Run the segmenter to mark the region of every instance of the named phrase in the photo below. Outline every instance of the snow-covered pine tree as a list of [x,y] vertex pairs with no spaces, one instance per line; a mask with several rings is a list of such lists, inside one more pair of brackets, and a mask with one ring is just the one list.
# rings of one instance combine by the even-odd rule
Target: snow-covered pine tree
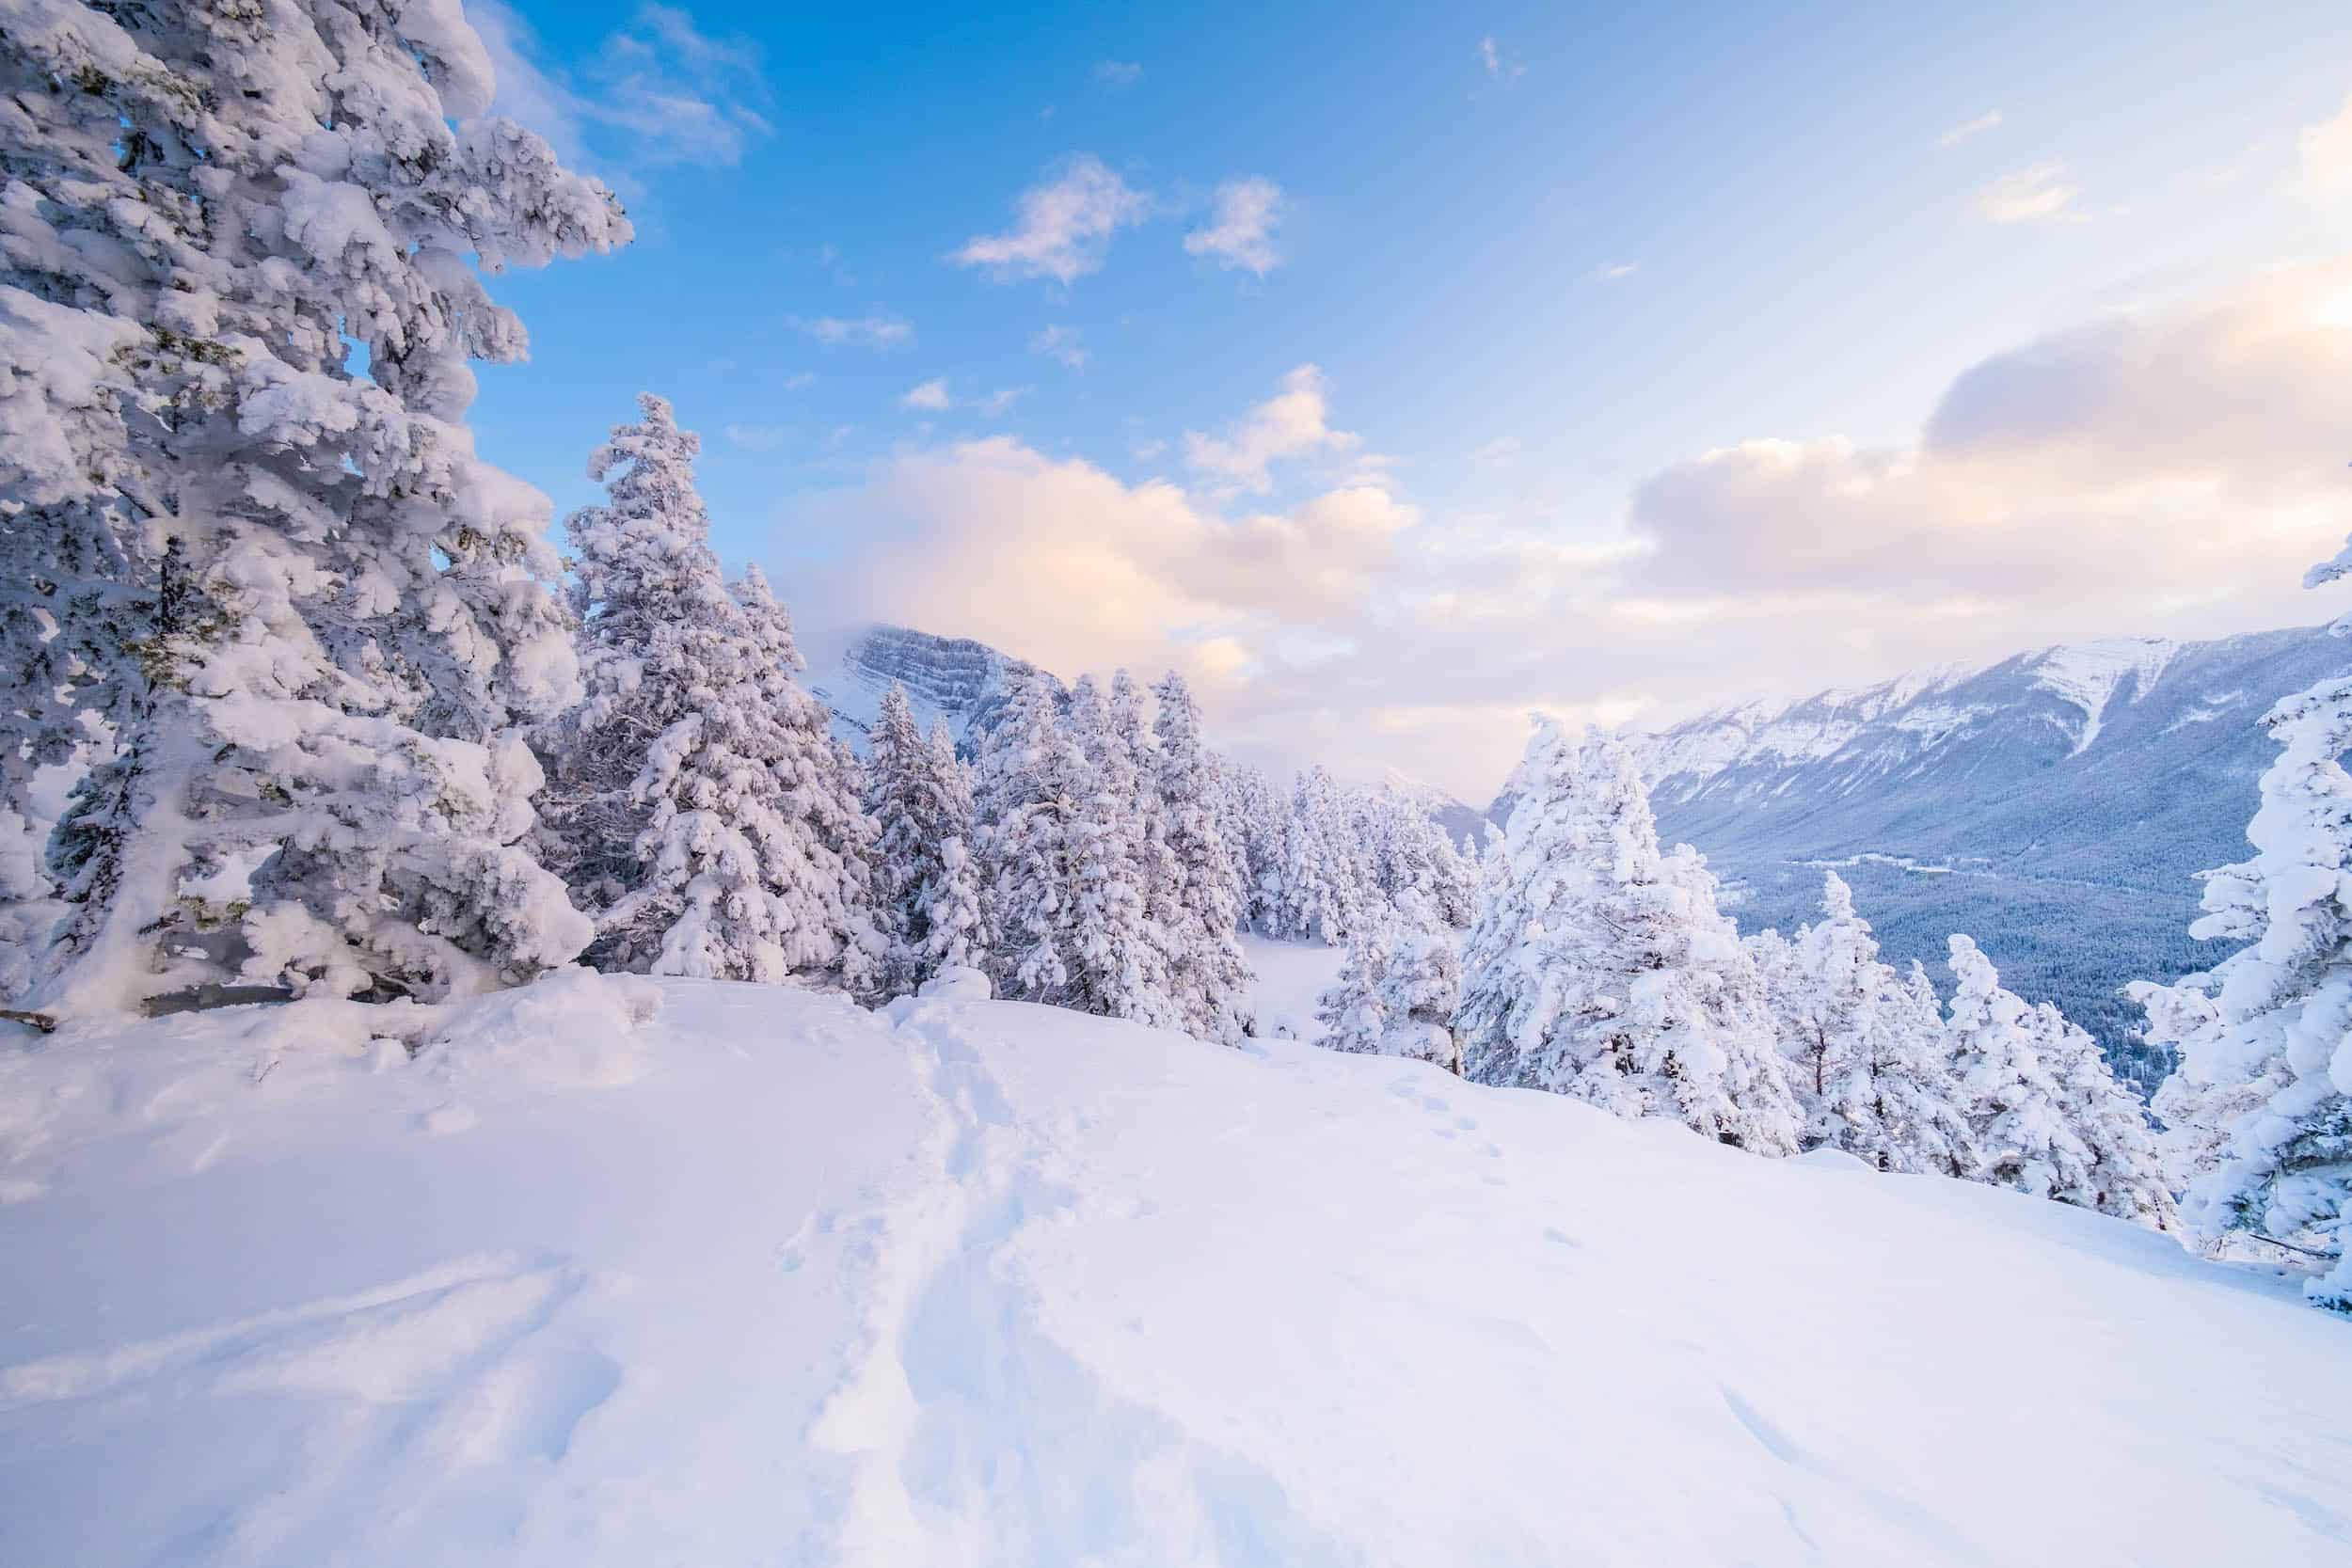
[[1690,851],[1661,854],[1648,801],[1629,752],[1614,736],[1592,731],[1580,746],[1548,724],[1536,734],[1514,781],[1519,798],[1505,835],[1506,864],[1485,888],[1489,899],[1473,930],[1457,1027],[1470,1074],[1482,1083],[1523,1085],[1573,1095],[1627,1117],[1671,1116],[1723,1141],[1772,1155],[1795,1151],[1797,1124],[1768,1023],[1762,983],[1713,897],[1713,879]]
[[1580,773],[1573,743],[1556,725],[1540,723],[1504,787],[1516,803],[1503,830],[1490,829],[1481,860],[1476,911],[1463,952],[1464,988],[1455,1021],[1468,1076],[1480,1083],[1504,1085],[1529,1083],[1534,1053],[1543,1048],[1550,1022],[1538,991],[1558,977],[1547,939],[1584,893],[1581,885],[1589,879],[1585,844],[1579,835],[1581,807],[1577,796]]
[[1462,861],[1444,831],[1415,800],[1390,785],[1361,798],[1367,816],[1365,838],[1373,852],[1374,883],[1380,897],[1395,908],[1407,923],[1434,922],[1454,928],[1467,927],[1471,918],[1474,890],[1472,869]]
[[943,834],[938,848],[940,864],[936,879],[926,890],[920,905],[929,934],[923,956],[933,969],[949,966],[984,968],[993,942],[977,847],[978,838],[972,769],[961,761],[945,720],[935,719],[927,739],[931,776],[939,781]]
[[477,460],[463,420],[475,386],[467,358],[519,358],[524,332],[476,275],[612,247],[630,232],[608,191],[561,168],[544,142],[486,112],[493,85],[486,53],[453,4],[305,0],[237,8],[179,0],[103,7],[19,2],[0,28],[0,149],[10,191],[0,254],[0,364],[18,371],[0,394],[0,483],[12,586],[59,620],[57,706],[35,713],[11,701],[0,751],[57,760],[59,736],[99,707],[114,728],[113,756],[86,778],[52,840],[50,869],[71,905],[43,998],[56,1011],[102,1010],[177,989],[239,979],[340,994],[446,994],[521,978],[577,953],[587,925],[525,847],[540,773],[519,732],[568,704],[577,689],[541,497]]
[[914,951],[924,941],[917,906],[929,847],[936,840],[935,803],[921,780],[929,751],[900,682],[894,680],[885,691],[868,736],[868,750],[864,771],[864,809],[876,825],[870,883],[874,921],[886,944],[879,991],[887,997],[910,993],[916,988]]
[[999,996],[1060,1005],[1068,994],[1077,935],[1076,885],[1082,804],[1096,786],[1089,764],[1058,718],[1056,683],[1041,672],[1016,673],[999,721],[981,737],[977,798],[985,879],[997,937],[990,967]]
[[1279,853],[1279,895],[1274,934],[1336,945],[1345,942],[1367,920],[1377,919],[1382,903],[1357,818],[1356,804],[1319,764],[1300,773],[1295,785]]
[[[2202,916],[2190,929],[2200,939],[2235,939],[2248,943],[2214,969],[2210,1000],[2185,988],[2138,988],[2142,1001],[2180,1041],[2180,1065],[2157,1096],[2158,1113],[2182,1118],[2189,1182],[2180,1208],[2188,1229],[2210,1243],[2241,1231],[2318,1256],[2329,1266],[2306,1288],[2315,1305],[2352,1313],[2352,780],[2339,761],[2352,742],[2352,676],[2342,675],[2280,701],[2263,720],[2280,753],[2260,781],[2260,804],[2248,829],[2253,859],[2206,875]],[[2313,585],[2352,572],[2352,548],[2310,574]]]
[[2030,1018],[2038,1053],[2058,1089],[2059,1109],[2075,1138],[2088,1149],[2091,1160],[2078,1188],[2051,1194],[2059,1200],[2159,1229],[2175,1229],[2179,1219],[2161,1170],[2155,1138],[2137,1098],[2119,1083],[2093,1037],[2066,1019],[2053,1004],[2035,1006]]
[[1250,778],[1263,786],[1263,775],[1241,769],[1215,750],[1203,748],[1201,752],[1207,784],[1204,795],[1230,875],[1237,932],[1252,929],[1257,878],[1252,860]]
[[746,620],[755,656],[753,685],[755,697],[782,741],[770,768],[791,810],[805,863],[790,894],[813,926],[824,928],[831,955],[802,973],[804,979],[859,995],[870,995],[879,980],[887,942],[874,921],[869,865],[876,825],[862,810],[863,781],[857,757],[831,735],[831,711],[800,682],[807,663],[799,651],[788,613],[776,598],[762,568],[752,562],[728,589]]
[[1434,833],[1429,845],[1435,908],[1438,916],[1444,926],[1457,931],[1467,930],[1474,917],[1477,874],[1476,854],[1464,854],[1439,824],[1429,822]]
[[1335,982],[1319,995],[1315,1017],[1327,1031],[1319,1042],[1327,1049],[1348,1053],[1379,1053],[1388,1029],[1383,990],[1391,943],[1396,934],[1391,922],[1370,922],[1350,938]]
[[[2157,1137],[2158,1156],[2169,1190],[2186,1195],[2221,1164],[2230,1145],[2233,1127],[2260,1109],[2289,1082],[2280,1057],[2266,1054],[2250,1076],[2208,1077],[2231,1057],[2211,1048],[2218,1037],[2221,1011],[2207,988],[2219,984],[2210,974],[2188,976],[2175,983],[2134,982],[2125,990],[2148,1015],[2143,1037],[2149,1043],[2172,1047],[2176,1068],[2155,1089],[2150,1107],[2165,1129]],[[2185,1225],[2201,1249],[2218,1255],[2231,1232],[2224,1228],[2191,1227],[2185,1216]]]
[[1279,938],[1343,943],[1346,932],[1339,930],[1338,897],[1333,885],[1327,852],[1308,791],[1308,777],[1303,773],[1295,778],[1287,807],[1279,820],[1279,842],[1264,882],[1269,910],[1267,934]]
[[1741,943],[1764,986],[1769,1014],[1782,1053],[1790,1063],[1787,1077],[1806,1126],[1810,1124],[1810,1108],[1815,1096],[1808,1074],[1798,1069],[1800,1061],[1806,1054],[1807,1013],[1812,999],[1797,962],[1797,946],[1772,927],[1743,938]]
[[1949,962],[1957,981],[1947,1016],[1947,1039],[1979,1160],[1978,1180],[2070,1202],[2094,1188],[2090,1170],[2095,1158],[2069,1122],[2030,1008],[2021,998],[2000,987],[1996,968],[1968,936],[1956,934],[1949,938]]
[[[1719,911],[1719,884],[1701,854],[1689,845],[1678,845],[1661,861],[1671,917],[1680,927],[1681,970],[1671,984],[1685,999],[1661,1011],[1669,1031],[1686,1031],[1673,1049],[1678,1073],[1703,1061],[1706,1045],[1720,1054],[1719,1081],[1709,1093],[1684,1093],[1685,1122],[1753,1152],[1774,1155],[1797,1152],[1802,1119],[1775,1046],[1763,983],[1739,939],[1736,923]],[[1601,765],[1618,770],[1639,793],[1641,818],[1651,821],[1648,801],[1630,755],[1613,735],[1604,744],[1614,754]],[[1645,976],[1634,983],[1637,1005],[1645,989],[1655,986],[1665,996],[1670,983]]]
[[1941,1006],[1923,964],[1915,958],[1907,976],[1894,983],[1880,1000],[1881,1029],[1867,1062],[1878,1117],[1888,1132],[1894,1170],[1970,1178],[1981,1163],[1965,1112],[1964,1093],[1948,1049]]
[[1198,709],[1186,683],[1172,671],[1155,688],[1153,763],[1161,835],[1170,881],[1161,919],[1168,935],[1168,988],[1184,1029],[1200,1037],[1235,1044],[1243,1037],[1248,995],[1252,977],[1238,942],[1239,897],[1230,843],[1220,831],[1216,814],[1217,777],[1213,755],[1201,743]]
[[1073,895],[1076,917],[1064,958],[1070,974],[1060,1004],[1083,1011],[1171,1028],[1179,1022],[1168,990],[1167,942],[1152,909],[1152,892],[1166,887],[1168,874],[1141,806],[1143,784],[1135,743],[1141,725],[1124,720],[1089,674],[1073,684],[1069,717],[1070,733],[1089,765],[1089,787],[1080,798]]
[[980,967],[986,958],[987,938],[977,863],[970,848],[973,837],[973,801],[967,768],[958,759],[944,722],[936,722],[928,737],[918,729],[902,686],[894,681],[884,696],[877,722],[870,733],[865,808],[878,826],[872,856],[874,910],[890,943],[882,991],[890,995],[911,993],[946,966]]
[[798,723],[787,656],[789,631],[755,626],[754,613],[781,616],[759,580],[738,601],[707,544],[708,520],[691,476],[699,438],[678,428],[667,401],[644,393],[639,421],[617,426],[588,466],[610,498],[568,518],[586,697],[542,738],[552,775],[543,837],[597,926],[590,960],[618,970],[780,983],[790,980],[862,989],[872,973],[862,867],[820,842],[818,812],[827,805],[857,811],[824,785],[834,760],[828,738]]
[[1462,991],[1460,960],[1453,934],[1448,929],[1406,927],[1391,941],[1377,990],[1383,1025],[1378,1050],[1384,1054],[1431,1062],[1460,1077],[1463,1070],[1462,1053],[1452,1025]]
[[1920,1013],[1916,998],[1880,958],[1869,926],[1856,914],[1849,886],[1831,871],[1825,875],[1821,922],[1803,928],[1792,944],[1767,931],[1747,943],[1765,979],[1791,1088],[1804,1117],[1804,1147],[1837,1148],[1885,1170],[1970,1176],[1977,1164],[1934,1009]]

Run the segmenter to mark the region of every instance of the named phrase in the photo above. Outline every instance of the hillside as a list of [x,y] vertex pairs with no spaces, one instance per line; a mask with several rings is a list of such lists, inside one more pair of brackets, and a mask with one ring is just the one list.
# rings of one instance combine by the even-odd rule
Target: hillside
[[2040,649],[1979,670],[1937,670],[1791,702],[1727,706],[1638,740],[1662,837],[1695,844],[1739,890],[1741,927],[1791,927],[1812,917],[1824,863],[1840,869],[1895,961],[1939,961],[1950,931],[1973,932],[2018,991],[2055,1002],[2129,1062],[2138,1012],[2116,992],[2131,978],[2169,978],[2207,966],[2229,949],[2189,941],[2185,930],[2198,911],[2197,871],[2243,859],[2258,778],[2276,752],[2257,721],[2277,699],[2352,664],[2352,647],[2314,627],[2195,642],[2127,640]]
[[866,1014],[837,999],[750,986],[608,979],[577,971],[450,1010],[303,1002],[0,1047],[0,1561],[29,1564],[657,1563],[1388,1564],[1744,1563],[2181,1565],[2328,1560],[2352,1546],[2352,1481],[2338,1463],[2352,1380],[2345,1331],[2268,1275],[2198,1262],[2165,1236],[1974,1183],[1877,1176],[1831,1159],[1772,1163],[1551,1096],[1471,1087],[1427,1068],[1272,1040],[1242,1053],[1074,1014],[947,993]]

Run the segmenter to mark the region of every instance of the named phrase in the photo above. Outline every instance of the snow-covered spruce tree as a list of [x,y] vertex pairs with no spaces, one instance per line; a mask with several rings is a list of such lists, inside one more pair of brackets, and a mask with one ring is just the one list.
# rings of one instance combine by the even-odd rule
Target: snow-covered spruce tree
[[1481,1082],[1533,1086],[1572,1095],[1626,1117],[1667,1115],[1724,1142],[1772,1155],[1796,1150],[1797,1122],[1770,1031],[1762,985],[1731,924],[1715,907],[1713,879],[1690,850],[1661,855],[1645,793],[1627,750],[1614,736],[1592,731],[1580,746],[1548,724],[1536,734],[1514,780],[1519,798],[1505,835],[1506,864],[1484,888],[1489,898],[1473,929],[1456,1027],[1470,1075]]
[[729,585],[729,594],[746,618],[755,654],[753,690],[787,743],[771,767],[805,832],[805,859],[798,896],[820,912],[838,943],[833,957],[809,973],[812,977],[859,995],[869,995],[879,980],[886,942],[873,920],[869,863],[876,826],[862,809],[863,779],[857,756],[831,735],[831,711],[800,683],[807,664],[798,648],[789,615],[775,596],[763,570],[754,562]]
[[543,837],[596,925],[591,961],[625,971],[780,983],[790,980],[863,990],[872,977],[863,863],[823,843],[824,813],[840,812],[862,822],[827,736],[811,722],[812,702],[790,682],[788,632],[761,580],[739,603],[707,543],[708,521],[691,476],[699,438],[678,428],[666,401],[644,393],[639,421],[617,426],[588,466],[610,498],[568,518],[586,699],[543,736],[551,775]]
[[[1236,768],[1230,772],[1230,807],[1243,847],[1236,864],[1242,871],[1243,918],[1246,928],[1269,936],[1285,936],[1282,870],[1288,830],[1288,806],[1265,771],[1253,768]],[[1229,829],[1229,844],[1234,832]]]
[[1332,985],[1319,994],[1315,1018],[1327,1030],[1320,1042],[1325,1048],[1347,1053],[1378,1053],[1388,1027],[1383,990],[1391,944],[1396,934],[1391,922],[1369,922],[1346,942],[1345,956]]
[[912,992],[947,965],[980,967],[986,958],[987,939],[977,863],[971,851],[974,803],[967,769],[957,758],[944,723],[936,723],[928,738],[918,730],[901,685],[892,682],[870,736],[865,807],[878,826],[872,857],[874,906],[890,944],[882,990],[886,995]]
[[935,719],[927,737],[931,775],[941,781],[942,823],[946,832],[939,846],[940,879],[927,891],[921,906],[928,928],[925,954],[937,966],[984,968],[993,941],[977,847],[978,835],[972,769],[960,757],[952,736],[943,719]]
[[1881,997],[1880,1017],[1883,1027],[1866,1064],[1876,1098],[1875,1108],[1896,1151],[1893,1169],[1969,1178],[1981,1163],[1965,1112],[1964,1096],[1947,1044],[1940,1003],[1923,964],[1915,958],[1908,974]]
[[[2315,1305],[2352,1313],[2352,780],[2339,761],[2352,742],[2352,676],[2337,676],[2279,702],[2263,720],[2280,753],[2261,780],[2259,806],[2248,829],[2253,859],[2209,874],[2193,936],[2248,943],[2214,969],[2211,1000],[2178,988],[2139,988],[2153,1018],[2161,1008],[2180,1041],[2180,1066],[2158,1092],[2159,1114],[2183,1118],[2191,1180],[2180,1205],[2185,1225],[2209,1243],[2241,1231],[2318,1256],[2328,1266],[2306,1289]],[[2314,585],[2352,572],[2352,548],[2310,575]]]
[[[2155,1089],[2150,1107],[2165,1129],[2157,1137],[2158,1156],[2169,1190],[2187,1195],[2220,1166],[2230,1145],[2233,1127],[2260,1109],[2288,1082],[2280,1057],[2266,1054],[2251,1076],[2207,1077],[2228,1057],[2212,1048],[2218,1038],[2220,1007],[2206,988],[2219,984],[2210,974],[2188,976],[2170,985],[2135,981],[2125,990],[2148,1015],[2144,1035],[2149,1043],[2173,1047],[2176,1068]],[[2184,1226],[2201,1249],[2218,1255],[2233,1231],[2190,1225],[2185,1214]]]
[[1089,674],[1073,686],[1069,721],[1071,734],[1089,764],[1089,787],[1080,798],[1072,895],[1076,919],[1065,961],[1070,974],[1061,1005],[1099,1015],[1124,1018],[1160,1027],[1177,1027],[1176,1010],[1169,995],[1168,942],[1152,909],[1152,892],[1168,881],[1159,846],[1140,807],[1141,769],[1134,746],[1140,726],[1124,723]]
[[2162,1173],[2155,1138],[2137,1098],[2119,1083],[2093,1037],[2065,1018],[2055,1006],[2044,1002],[2032,1010],[2037,1051],[2058,1089],[2059,1108],[2072,1133],[2090,1152],[2090,1164],[2078,1190],[2052,1194],[2063,1201],[2160,1229],[2176,1229],[2178,1214]]
[[1172,671],[1155,687],[1153,761],[1160,830],[1170,881],[1161,919],[1168,935],[1168,990],[1184,1029],[1202,1038],[1234,1043],[1243,1038],[1248,994],[1253,977],[1238,945],[1239,891],[1230,845],[1217,821],[1218,779],[1213,754],[1201,744],[1198,708],[1185,682]]
[[2,752],[59,761],[59,736],[101,715],[114,729],[112,757],[85,779],[51,842],[50,871],[71,907],[42,995],[58,1011],[104,1009],[180,988],[239,979],[342,994],[444,994],[523,977],[577,953],[587,926],[525,847],[539,773],[519,731],[567,704],[577,689],[541,497],[476,460],[463,419],[475,387],[466,360],[519,358],[525,335],[476,276],[617,245],[630,231],[609,192],[561,168],[543,142],[486,111],[491,69],[453,0],[278,0],[227,7],[176,0],[103,7],[14,0],[0,40],[0,497],[10,571],[16,645],[29,614],[56,620],[55,707],[10,703]]
[[1218,752],[1203,748],[1200,754],[1206,782],[1203,795],[1229,873],[1237,932],[1251,929],[1256,880],[1253,865],[1245,774]]
[[1041,672],[1016,673],[1001,717],[981,737],[976,806],[980,827],[984,876],[997,939],[989,967],[1000,996],[1061,1006],[1069,992],[1079,915],[1075,896],[1084,800],[1096,788],[1091,767],[1059,719],[1055,681]]
[[1466,854],[1455,845],[1440,824],[1429,823],[1435,833],[1429,842],[1434,903],[1438,919],[1449,928],[1467,931],[1474,916],[1477,872],[1476,854]]
[[1748,944],[1766,983],[1789,1083],[1804,1118],[1802,1140],[1806,1148],[1828,1147],[1855,1155],[1882,1170],[1968,1176],[1977,1163],[1935,1010],[1920,1011],[1915,997],[1880,958],[1870,927],[1856,914],[1849,886],[1833,872],[1825,874],[1821,922],[1803,928],[1792,944],[1767,931]]
[[1381,900],[1355,803],[1324,768],[1314,765],[1298,776],[1283,828],[1273,934],[1337,945],[1345,942],[1366,921],[1379,918]]
[[1585,844],[1579,835],[1578,761],[1573,744],[1556,725],[1540,724],[1504,786],[1516,802],[1504,830],[1490,829],[1481,861],[1475,916],[1463,953],[1464,988],[1455,1021],[1468,1075],[1479,1083],[1506,1085],[1526,1083],[1533,1065],[1528,1048],[1541,1046],[1549,1003],[1537,999],[1540,986],[1559,977],[1546,941],[1581,897],[1590,878]]
[[1462,992],[1460,959],[1452,932],[1446,929],[1406,927],[1391,942],[1377,993],[1384,1023],[1378,1048],[1382,1054],[1429,1061],[1458,1076],[1463,1072],[1462,1053],[1452,1025]]
[[1977,1178],[1991,1183],[2073,1202],[2095,1187],[2091,1178],[2092,1154],[2070,1124],[2030,1007],[2019,997],[2000,987],[1997,970],[1968,936],[1956,934],[1949,938],[1949,963],[1957,981],[1947,1016],[1947,1039],[1979,1160]]
[[1444,831],[1416,800],[1391,785],[1361,797],[1367,815],[1365,840],[1372,851],[1375,885],[1383,899],[1396,908],[1407,922],[1434,922],[1454,928],[1467,927],[1472,915],[1473,873],[1457,853]]

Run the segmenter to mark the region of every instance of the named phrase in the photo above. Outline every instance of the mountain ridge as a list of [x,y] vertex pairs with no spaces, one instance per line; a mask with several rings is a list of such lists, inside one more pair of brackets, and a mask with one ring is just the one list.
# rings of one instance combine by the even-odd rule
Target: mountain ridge
[[1629,736],[1665,837],[1696,845],[1731,885],[1743,930],[1811,920],[1823,868],[1839,866],[1895,961],[1939,964],[1950,931],[1972,932],[2025,995],[2059,1004],[2144,1085],[2169,1067],[2137,1043],[2137,1013],[2118,992],[2132,978],[2171,979],[2217,962],[2228,946],[2190,942],[2185,928],[2198,912],[2196,872],[2244,859],[2259,778],[2276,752],[2258,721],[2276,700],[2352,665],[2352,646],[2312,626],[2195,641],[2124,637],[2036,648],[1978,668],[1945,666],[1792,699],[1725,705],[1673,725]]

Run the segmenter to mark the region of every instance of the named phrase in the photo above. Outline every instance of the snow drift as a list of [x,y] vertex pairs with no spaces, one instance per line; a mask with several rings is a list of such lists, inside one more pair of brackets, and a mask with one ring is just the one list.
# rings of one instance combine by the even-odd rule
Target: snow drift
[[0,1046],[0,1562],[18,1563],[1353,1563],[2150,1564],[2316,1560],[2352,1549],[2352,1335],[2267,1275],[2207,1264],[2129,1225],[1966,1182],[1874,1175],[1836,1157],[1770,1162],[1550,1096],[1467,1085],[1431,1068],[1275,1041],[1239,1052],[1064,1011],[991,1001],[969,974],[872,1015],[836,999],[739,984],[603,979],[577,970],[482,1002],[438,1010],[315,1002]]

